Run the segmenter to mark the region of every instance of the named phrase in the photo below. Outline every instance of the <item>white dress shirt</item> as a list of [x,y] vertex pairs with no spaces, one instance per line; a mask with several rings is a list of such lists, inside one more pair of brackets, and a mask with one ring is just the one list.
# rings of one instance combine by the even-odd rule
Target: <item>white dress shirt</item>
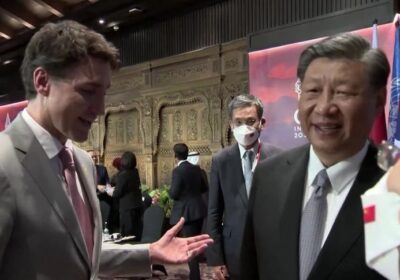
[[[65,192],[71,203],[72,203],[69,193],[66,188],[65,179],[62,170],[62,164],[60,158],[57,156],[63,147],[59,140],[54,137],[44,128],[39,124],[31,117],[25,108],[22,112],[22,117],[27,124],[31,129],[36,138],[44,150],[46,154],[50,161],[50,163],[54,170],[56,174],[58,174],[63,182]],[[81,197],[85,204],[87,203],[84,198],[80,181],[77,173],[75,170],[75,176],[77,184],[78,191]],[[73,150],[73,146],[71,140],[66,140],[65,146]]]
[[[327,195],[327,215],[325,223],[323,239],[321,244],[321,248],[328,237],[330,231],[341,208],[354,182],[360,168],[362,160],[363,160],[367,152],[368,146],[367,142],[362,149],[358,153],[351,157],[327,168],[326,167],[327,174],[331,182],[332,188]],[[314,189],[311,185],[319,171],[325,168],[317,156],[311,145],[307,175],[305,183],[305,193],[303,201],[303,209],[310,198]]]

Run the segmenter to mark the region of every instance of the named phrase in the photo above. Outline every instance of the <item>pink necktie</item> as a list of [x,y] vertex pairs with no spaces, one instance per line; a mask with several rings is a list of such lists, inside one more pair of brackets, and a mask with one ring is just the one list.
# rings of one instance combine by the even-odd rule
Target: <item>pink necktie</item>
[[67,189],[71,198],[74,210],[79,222],[80,228],[83,235],[89,256],[91,261],[93,252],[93,232],[92,213],[90,205],[88,204],[88,200],[83,189],[82,190],[87,204],[86,206],[78,190],[77,185],[75,174],[75,166],[72,151],[69,147],[65,147],[60,151],[59,156],[63,166],[63,171],[67,186]]

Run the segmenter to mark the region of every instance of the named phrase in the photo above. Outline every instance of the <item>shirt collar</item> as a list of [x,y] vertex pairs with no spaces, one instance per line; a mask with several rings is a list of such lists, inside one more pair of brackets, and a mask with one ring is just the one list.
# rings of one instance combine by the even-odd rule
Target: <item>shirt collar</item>
[[[361,164],[367,152],[368,148],[368,140],[361,150],[351,157],[337,163],[333,165],[328,168],[326,168],[327,174],[330,180],[333,190],[336,194],[340,194],[348,183],[355,179],[358,173]],[[319,159],[311,145],[310,152],[310,157],[307,176],[308,180],[308,185],[311,185],[312,181],[318,173],[320,171],[325,168]]]
[[[32,118],[26,109],[24,109],[21,114],[24,120],[31,129],[34,135],[44,150],[49,159],[51,159],[57,156],[63,147],[59,140],[53,136],[44,128]],[[73,148],[72,141],[68,139],[65,144],[66,147]]]
[[244,153],[249,150],[251,150],[255,153],[253,154],[256,155],[258,150],[258,148],[260,144],[260,140],[258,139],[255,145],[251,148],[247,150],[242,146],[239,144],[238,143],[240,154],[240,158],[243,159]]
[[180,160],[177,164],[178,167],[181,163],[188,161],[186,160]]

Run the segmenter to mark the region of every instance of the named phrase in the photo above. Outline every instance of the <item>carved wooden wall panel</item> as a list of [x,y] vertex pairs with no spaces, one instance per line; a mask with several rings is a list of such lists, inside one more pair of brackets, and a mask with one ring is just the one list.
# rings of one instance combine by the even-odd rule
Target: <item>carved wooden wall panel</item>
[[115,173],[115,169],[111,167],[112,160],[126,151],[133,151],[137,156],[139,173],[141,177],[142,183],[153,187],[165,184],[170,185],[172,169],[174,168],[173,145],[179,142],[185,142],[191,151],[198,151],[200,155],[200,165],[209,173],[212,155],[231,142],[227,105],[234,96],[248,92],[247,61],[246,42],[244,39],[200,50],[124,68],[114,74],[112,81],[112,86],[106,97],[106,113],[104,117],[99,118],[97,126],[94,126],[91,138],[81,146],[85,148],[95,147],[103,157],[106,166],[111,174]]

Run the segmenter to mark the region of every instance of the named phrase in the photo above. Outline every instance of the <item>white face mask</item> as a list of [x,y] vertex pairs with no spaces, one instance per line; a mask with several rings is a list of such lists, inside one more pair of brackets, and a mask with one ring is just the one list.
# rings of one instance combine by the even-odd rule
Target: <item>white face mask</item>
[[255,127],[247,125],[240,125],[242,126],[235,127],[233,130],[233,134],[236,140],[241,146],[246,147],[252,144],[258,139],[259,135],[259,131]]

